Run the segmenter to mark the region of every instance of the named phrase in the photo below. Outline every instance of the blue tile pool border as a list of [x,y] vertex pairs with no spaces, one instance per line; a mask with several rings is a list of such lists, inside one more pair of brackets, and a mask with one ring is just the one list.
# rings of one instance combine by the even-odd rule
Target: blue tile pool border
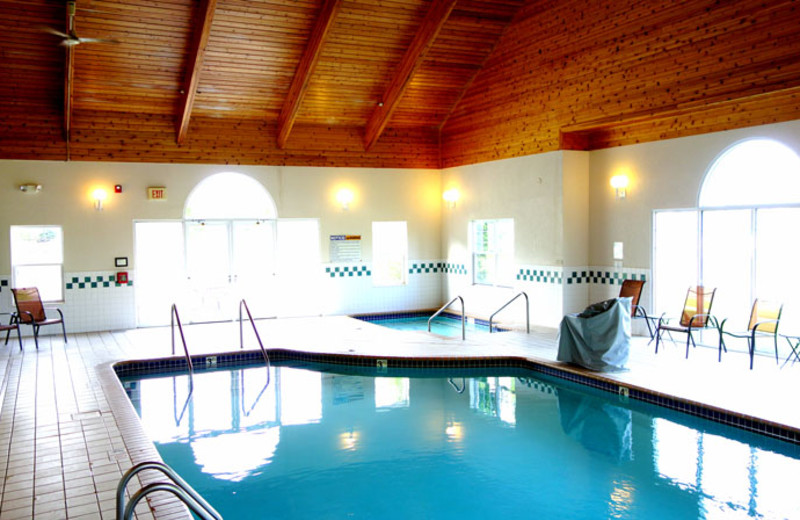
[[[385,363],[386,369],[419,368],[521,368],[594,388],[610,393],[659,406],[791,443],[800,445],[800,430],[743,414],[739,414],[711,406],[629,385],[623,385],[605,378],[600,374],[587,374],[572,369],[567,365],[554,365],[519,357],[469,357],[459,358],[445,357],[419,358],[346,354],[311,353],[284,349],[267,349],[270,360],[275,362],[298,361],[313,363],[365,367],[378,370],[380,361]],[[186,358],[178,357],[123,361],[111,365],[118,378],[142,376],[187,370]],[[244,351],[191,356],[195,371],[234,367],[243,365],[264,363],[261,350],[242,350]],[[213,356],[214,363],[209,362]]]

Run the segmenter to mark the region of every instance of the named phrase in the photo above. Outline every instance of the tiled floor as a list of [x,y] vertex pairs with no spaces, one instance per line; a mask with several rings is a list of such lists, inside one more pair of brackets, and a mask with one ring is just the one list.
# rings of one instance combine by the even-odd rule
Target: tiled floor
[[[66,345],[57,335],[41,338],[38,352],[29,338],[22,352],[14,342],[0,350],[0,481],[0,519],[11,520],[22,518],[50,519],[115,518],[115,488],[123,472],[136,462],[157,458],[156,452],[140,428],[134,412],[110,368],[111,361],[170,356],[170,330],[159,328],[71,335]],[[657,356],[645,338],[635,338],[629,370],[604,376],[626,384],[699,402],[800,430],[800,412],[792,396],[800,395],[800,366],[777,367],[773,358],[757,357],[755,370],[750,372],[745,354],[729,354],[718,364],[715,350],[697,347],[686,361],[681,346],[668,343]],[[531,334],[507,333],[468,337],[466,341],[441,338],[422,333],[396,331],[344,317],[261,320],[257,326],[266,346],[313,352],[417,357],[492,356],[516,356],[554,363],[556,349],[554,330],[535,330]],[[186,326],[187,341],[193,354],[238,350],[239,332],[236,323]],[[188,518],[182,507],[159,493],[150,504],[140,503],[136,518]],[[246,333],[246,348],[256,348],[252,333]]]

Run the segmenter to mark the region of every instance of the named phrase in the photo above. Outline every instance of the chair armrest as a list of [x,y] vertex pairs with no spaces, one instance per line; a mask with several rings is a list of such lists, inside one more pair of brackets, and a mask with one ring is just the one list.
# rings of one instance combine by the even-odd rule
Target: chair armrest
[[61,320],[63,321],[63,313],[61,309],[59,308],[55,308],[59,315]]
[[[762,325],[773,324],[773,323],[777,325],[779,322],[779,320],[775,319],[771,320],[765,320],[757,322],[753,327],[752,330],[755,331]],[[776,325],[774,333],[777,334],[777,327]]]
[[690,319],[688,328],[705,328],[709,326],[707,325],[703,327],[696,327],[693,325],[696,318],[705,319],[713,324],[715,328],[719,328],[718,322],[714,316],[710,314],[694,314]]

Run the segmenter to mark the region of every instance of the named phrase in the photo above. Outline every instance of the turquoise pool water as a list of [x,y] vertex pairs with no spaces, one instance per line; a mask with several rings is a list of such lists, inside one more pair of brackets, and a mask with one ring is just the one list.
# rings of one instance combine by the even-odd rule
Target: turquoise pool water
[[[384,318],[378,319],[372,318],[367,321],[375,324],[398,330],[424,331],[428,331],[428,322],[429,316],[420,317]],[[431,322],[431,331],[432,333],[450,337],[461,337],[461,320],[447,317],[438,317]],[[488,325],[467,321],[465,325],[465,330],[467,335],[478,333],[489,333]]]
[[796,518],[800,509],[799,447],[650,405],[622,401],[616,396],[518,369],[487,369],[483,371],[393,371],[379,375],[373,370],[297,364],[273,367],[269,386],[265,367],[196,373],[190,395],[188,375],[122,380],[126,390],[163,459],[203,495],[227,519],[470,519],[503,518],[637,519]]

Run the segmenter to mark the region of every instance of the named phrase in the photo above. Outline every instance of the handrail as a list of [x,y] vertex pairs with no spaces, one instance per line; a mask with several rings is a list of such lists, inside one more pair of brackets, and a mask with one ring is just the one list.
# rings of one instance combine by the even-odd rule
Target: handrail
[[172,347],[172,355],[175,356],[175,323],[177,323],[184,350],[185,356],[189,370],[191,376],[193,373],[193,366],[191,358],[189,354],[183,330],[176,305],[174,303],[171,308],[171,325]]
[[432,331],[431,330],[431,321],[442,313],[446,309],[457,300],[460,300],[461,304],[461,312],[462,334],[462,340],[465,340],[465,308],[463,299],[460,295],[455,297],[437,311],[428,321],[428,332]]
[[239,317],[240,339],[240,349],[244,349],[243,332],[243,319],[242,308],[246,311],[247,315],[252,327],[256,338],[263,356],[266,362],[268,370],[267,375],[267,386],[269,383],[269,374],[270,360],[259,334],[251,313],[247,304],[243,298],[239,305]]
[[[157,461],[148,461],[137,464],[125,472],[117,486],[116,499],[116,520],[128,520],[132,517],[136,504],[148,494],[155,491],[169,491],[182,501],[202,520],[222,520],[222,516],[198,493],[173,470],[165,464]],[[134,494],[126,507],[124,497],[127,485],[132,478],[140,472],[147,469],[159,470],[173,482],[156,482],[145,485]]]
[[527,333],[530,333],[530,321],[529,300],[528,296],[525,291],[520,291],[511,299],[507,302],[490,316],[489,325],[489,331],[490,333],[494,332],[493,327],[493,319],[499,312],[503,310],[514,301],[521,296],[525,296],[526,308],[526,323]]

